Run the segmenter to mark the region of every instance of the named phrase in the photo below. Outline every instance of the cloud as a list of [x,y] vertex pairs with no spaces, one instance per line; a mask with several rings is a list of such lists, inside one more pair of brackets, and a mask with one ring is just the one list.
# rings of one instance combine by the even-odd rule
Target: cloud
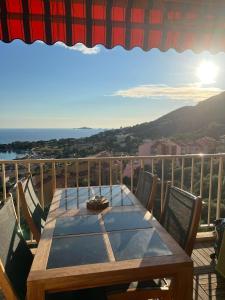
[[148,84],[150,85],[141,85],[134,87],[114,92],[112,96],[119,96],[127,98],[147,98],[154,99],[165,98],[171,100],[190,101],[197,102],[202,101],[210,97],[222,92],[223,90],[213,87],[205,87],[198,84],[181,85],[177,86],[159,85],[154,85]]
[[66,48],[67,49],[81,52],[82,54],[89,55],[98,54],[100,51],[100,47],[98,46],[92,47],[94,48],[89,48],[82,44],[83,43],[78,43],[75,45],[70,47],[65,44],[61,42],[57,42],[55,45]]

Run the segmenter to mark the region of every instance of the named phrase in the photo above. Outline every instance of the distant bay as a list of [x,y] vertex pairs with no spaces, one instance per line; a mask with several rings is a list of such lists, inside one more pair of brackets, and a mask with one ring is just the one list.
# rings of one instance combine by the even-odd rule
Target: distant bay
[[0,160],[12,160],[16,158],[19,159],[19,158],[23,158],[25,155],[26,154],[21,154],[23,153],[19,154],[18,153],[11,151],[13,152],[8,152],[8,151],[6,152],[0,152]]
[[99,128],[82,128],[76,129],[77,128],[73,129],[0,129],[0,144],[8,144],[17,141],[23,142],[27,141],[32,142],[41,140],[46,141],[54,139],[58,139],[77,138],[89,137],[93,135],[97,134],[103,131],[105,131],[105,129]]

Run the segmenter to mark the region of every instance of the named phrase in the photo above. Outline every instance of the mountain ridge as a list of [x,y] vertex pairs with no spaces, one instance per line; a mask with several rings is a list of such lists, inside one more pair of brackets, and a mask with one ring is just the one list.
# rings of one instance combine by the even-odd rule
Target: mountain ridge
[[194,139],[206,136],[210,136],[216,138],[225,134],[225,91],[217,95],[211,97],[192,106],[183,106],[164,115],[155,120],[138,124],[133,126],[110,130],[88,138],[90,140],[97,138],[97,140],[103,139],[115,135],[124,134],[133,136],[139,139],[140,143],[144,139],[157,139],[165,137],[183,140],[188,139]]
[[181,134],[188,135],[192,134],[194,136],[198,137],[202,136],[207,135],[214,137],[218,137],[222,134],[225,134],[225,91],[219,94],[198,103],[194,106],[185,106],[177,109],[153,121],[144,123],[130,127],[124,128],[124,132],[136,135],[139,135],[144,138],[150,138],[155,139],[163,137],[176,137]]

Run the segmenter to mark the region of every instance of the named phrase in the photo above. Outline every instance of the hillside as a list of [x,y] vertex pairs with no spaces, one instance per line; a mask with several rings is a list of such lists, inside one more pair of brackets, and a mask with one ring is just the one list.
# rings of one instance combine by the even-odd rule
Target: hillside
[[195,106],[186,106],[171,112],[161,117],[154,121],[122,129],[123,133],[127,133],[144,138],[150,138],[155,139],[163,137],[182,137],[184,138],[206,136],[204,135],[215,137],[225,134],[225,92],[222,93],[199,103]]
[[32,157],[39,158],[45,158],[84,157],[97,154],[103,151],[108,151],[114,153],[119,153],[136,154],[138,147],[144,139],[158,139],[164,137],[170,137],[181,140],[192,140],[204,136],[210,136],[216,138],[225,134],[225,92],[218,95],[201,102],[194,106],[186,106],[171,112],[161,117],[154,121],[140,124],[135,126],[105,131],[87,138],[73,139],[66,139],[32,142],[16,142],[4,145],[0,145],[0,151],[12,151],[16,152],[21,151],[27,151],[32,154]]

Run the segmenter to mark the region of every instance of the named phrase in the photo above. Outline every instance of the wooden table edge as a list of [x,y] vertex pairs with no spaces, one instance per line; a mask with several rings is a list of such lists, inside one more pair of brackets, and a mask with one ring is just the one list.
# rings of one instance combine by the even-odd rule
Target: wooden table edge
[[[39,257],[37,256],[29,274],[27,282],[28,289],[38,285],[47,290],[53,290],[58,288],[62,289],[64,284],[66,289],[73,286],[74,289],[83,287],[84,288],[102,285],[106,285],[110,283],[115,284],[122,282],[126,282],[133,281],[135,278],[139,280],[148,279],[151,273],[154,273],[155,278],[161,274],[161,277],[171,276],[175,276],[185,268],[193,268],[193,262],[185,253],[183,249],[179,246],[158,222],[156,219],[151,219],[161,238],[168,246],[169,243],[169,249],[174,254],[165,256],[151,257],[143,259],[135,259],[123,261],[110,262],[98,264],[93,264],[53,269],[46,269],[47,261],[51,245],[51,242],[48,242],[48,246],[45,248],[47,259],[42,260],[42,265],[37,261]],[[55,211],[59,209],[60,199],[57,200],[53,197],[51,208],[49,215],[46,222],[47,226],[50,226],[51,222],[55,222],[53,218],[56,218]],[[39,244],[37,251],[38,256],[43,251],[42,247],[46,238],[52,238],[53,233],[53,229],[46,234],[45,229],[42,239]],[[63,191],[65,189],[57,189],[55,195],[59,197],[59,191]],[[129,189],[123,184],[123,188]],[[157,266],[155,265],[157,260]]]

